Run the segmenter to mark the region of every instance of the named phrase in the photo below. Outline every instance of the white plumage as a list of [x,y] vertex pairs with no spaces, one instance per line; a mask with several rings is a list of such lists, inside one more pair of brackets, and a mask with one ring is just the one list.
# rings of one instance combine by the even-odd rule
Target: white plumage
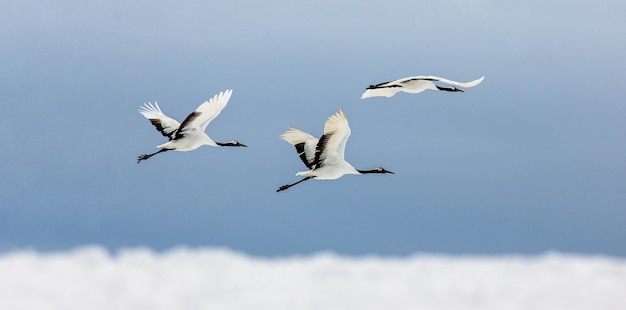
[[279,137],[294,146],[304,164],[309,170],[299,172],[295,175],[306,177],[295,183],[281,186],[277,191],[281,191],[312,178],[323,180],[330,180],[339,178],[346,174],[389,173],[394,173],[381,167],[371,170],[360,170],[356,169],[344,159],[345,146],[351,133],[346,116],[341,108],[340,111],[329,117],[325,124],[323,136],[319,139],[299,129],[291,127]]
[[[362,95],[361,99],[380,96],[391,97],[401,91],[409,93],[419,93],[427,89],[454,92],[462,92],[464,91],[456,87],[471,88],[483,82],[484,76],[471,82],[462,83],[434,76],[413,76],[400,79],[368,86]],[[439,86],[434,82],[439,82],[448,84],[453,86],[447,87]]]
[[221,111],[225,108],[233,91],[229,89],[218,94],[209,100],[204,102],[193,112],[186,117],[182,124],[164,114],[157,103],[153,104],[149,102],[140,108],[139,112],[151,122],[161,134],[170,140],[156,147],[161,149],[153,154],[146,154],[138,156],[138,163],[151,157],[159,153],[171,150],[182,151],[189,151],[194,150],[203,145],[216,146],[246,146],[234,140],[226,142],[216,142],[212,139],[204,132],[208,124],[219,115]]

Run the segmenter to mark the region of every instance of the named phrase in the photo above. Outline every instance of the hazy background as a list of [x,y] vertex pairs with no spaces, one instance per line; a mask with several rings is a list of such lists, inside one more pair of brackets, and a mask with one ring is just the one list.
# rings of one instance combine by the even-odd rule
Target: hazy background
[[[180,245],[225,247],[260,256],[305,254],[326,251],[347,254],[404,255],[419,252],[458,254],[542,253],[548,251],[626,256],[626,111],[624,93],[626,74],[626,3],[622,1],[386,1],[323,1],[290,3],[282,1],[73,1],[1,1],[0,20],[0,251],[19,249],[62,250],[93,243],[112,249],[141,246],[161,250]],[[335,181],[310,181],[276,194],[278,186],[298,180],[293,174],[304,169],[292,147],[277,137],[291,125],[320,136],[325,119],[342,107],[349,119],[352,132],[345,158],[361,170],[384,166],[396,175],[347,176]],[[157,100],[166,114],[181,120],[207,98],[230,87],[235,90],[228,106],[206,131],[217,141],[237,139],[249,148],[203,148],[188,153],[168,152],[137,165],[135,156],[152,151],[165,140],[136,110],[144,102]],[[358,99],[367,85],[412,75],[435,75],[463,82],[486,76],[482,84],[463,93],[427,92],[417,95],[399,94],[392,98]]]

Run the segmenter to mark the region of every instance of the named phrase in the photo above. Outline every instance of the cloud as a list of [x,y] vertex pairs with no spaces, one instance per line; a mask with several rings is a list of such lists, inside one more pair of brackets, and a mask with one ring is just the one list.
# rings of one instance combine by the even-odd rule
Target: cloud
[[100,247],[85,247],[66,252],[42,253],[26,250],[14,251],[0,256],[0,309],[306,309],[587,309],[620,309],[626,302],[626,260],[604,257],[577,256],[551,253],[538,256],[500,256],[496,257],[417,255],[406,257],[347,257],[329,253],[276,258],[259,258],[223,249],[205,248],[199,249],[179,248],[160,253],[141,248],[125,249],[113,255]]

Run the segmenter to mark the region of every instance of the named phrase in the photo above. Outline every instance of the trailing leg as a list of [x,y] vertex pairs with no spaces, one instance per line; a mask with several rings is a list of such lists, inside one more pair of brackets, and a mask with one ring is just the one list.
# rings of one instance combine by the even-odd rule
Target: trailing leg
[[169,149],[163,148],[158,151],[154,153],[150,154],[145,154],[138,156],[137,160],[137,164],[138,163],[143,160],[146,160],[155,155],[164,152],[171,150]]
[[313,177],[306,177],[294,183],[281,186],[280,188],[275,191],[278,192],[279,192],[287,189],[291,187],[307,180],[311,179]]

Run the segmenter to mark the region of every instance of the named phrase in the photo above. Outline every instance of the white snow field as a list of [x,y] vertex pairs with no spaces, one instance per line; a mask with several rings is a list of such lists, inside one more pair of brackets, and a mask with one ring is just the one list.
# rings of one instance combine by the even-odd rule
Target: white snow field
[[266,309],[270,310],[393,309],[507,309],[551,309],[584,310],[626,309],[626,259],[603,256],[587,256],[553,253],[534,256],[507,255],[499,256],[458,256],[419,254],[403,257],[363,256],[342,256],[330,253],[272,258],[255,257],[228,250],[212,248],[178,248],[162,252],[141,248],[120,250],[113,254],[98,246],[79,248],[68,252],[40,253],[30,250],[17,250],[0,255],[0,309],[20,310],[25,309],[108,309]]

